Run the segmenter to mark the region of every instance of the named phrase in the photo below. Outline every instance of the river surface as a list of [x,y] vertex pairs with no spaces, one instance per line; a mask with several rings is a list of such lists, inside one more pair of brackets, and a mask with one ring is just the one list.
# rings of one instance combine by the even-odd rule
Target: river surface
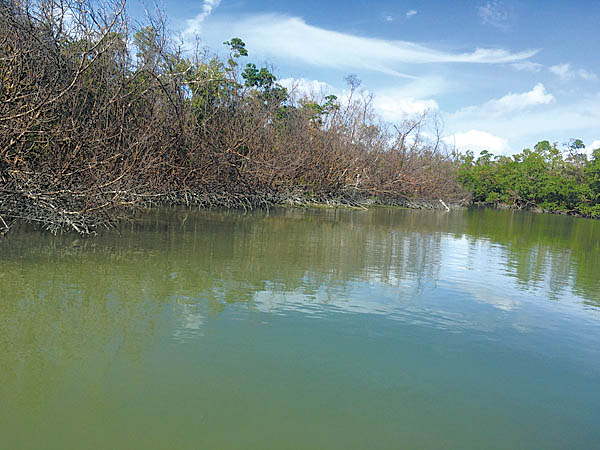
[[285,209],[250,213],[173,210],[153,210],[136,223],[90,238],[55,236],[23,227],[0,241],[0,449],[480,449],[591,449],[600,447],[600,221],[486,209],[443,212],[378,209],[367,210]]

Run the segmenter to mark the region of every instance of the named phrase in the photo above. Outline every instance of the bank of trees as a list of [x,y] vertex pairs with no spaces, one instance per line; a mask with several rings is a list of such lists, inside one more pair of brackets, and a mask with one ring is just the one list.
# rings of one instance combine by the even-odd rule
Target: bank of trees
[[505,205],[516,208],[532,208],[546,211],[600,218],[600,149],[594,149],[589,158],[583,151],[585,147],[581,140],[572,140],[561,149],[556,145],[542,140],[532,149],[526,149],[514,156],[496,156],[484,150],[477,159],[472,153],[463,154],[458,176],[460,183],[472,193],[474,202],[496,205]]
[[222,59],[198,48],[185,52],[169,34],[160,15],[149,19],[147,24],[133,30],[120,0],[101,3],[90,0],[0,0],[0,230],[5,231],[17,220],[35,221],[52,230],[73,229],[83,233],[103,225],[109,226],[137,206],[171,202],[211,206],[251,207],[286,202],[336,202],[351,203],[367,200],[401,204],[419,199],[461,200],[465,195],[456,180],[457,161],[447,153],[434,126],[427,140],[421,131],[427,123],[427,117],[410,118],[395,128],[379,122],[371,107],[371,99],[354,76],[349,78],[346,98],[296,92],[279,85],[272,71],[248,61],[249,53],[242,39],[234,38],[225,43],[229,55]]
[[546,141],[513,157],[496,157],[484,151],[477,160],[471,153],[460,156],[445,149],[435,118],[413,117],[393,127],[380,121],[372,110],[372,98],[356,77],[348,76],[344,98],[281,86],[272,71],[255,63],[241,38],[233,38],[223,44],[227,54],[223,58],[200,48],[183,50],[158,15],[133,29],[122,0],[77,0],[0,0],[0,235],[19,220],[39,223],[52,231],[72,229],[85,234],[100,226],[110,226],[139,207],[160,204],[179,204],[252,208],[284,203],[331,203],[362,204],[368,202],[409,205],[424,201],[464,202],[471,191],[474,201],[600,217],[600,152],[587,159],[581,152],[581,141],[573,141],[564,152]]

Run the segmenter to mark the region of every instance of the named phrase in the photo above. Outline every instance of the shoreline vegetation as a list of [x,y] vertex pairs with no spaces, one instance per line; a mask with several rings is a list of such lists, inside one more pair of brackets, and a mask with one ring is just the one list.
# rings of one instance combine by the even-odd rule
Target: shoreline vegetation
[[459,183],[472,194],[472,200],[474,204],[514,209],[525,209],[541,212],[572,215],[581,217],[600,218],[600,149],[593,150],[591,160],[582,151],[586,147],[581,140],[573,139],[561,151],[556,143],[542,141],[535,145],[534,149],[525,149],[520,153],[510,156],[496,156],[484,150],[476,160],[473,153],[468,152],[460,157],[461,161],[458,176]]
[[[133,29],[123,2],[80,2],[0,0],[0,217],[0,229],[7,231],[15,221],[35,222],[52,232],[71,230],[86,234],[98,227],[111,227],[140,208],[158,205],[191,205],[209,207],[252,208],[283,204],[328,204],[355,205],[373,203],[409,206],[415,204],[439,205],[439,198],[452,205],[469,196],[458,184],[455,155],[446,152],[436,120],[423,115],[393,127],[380,121],[373,112],[371,95],[362,89],[356,76],[348,76],[346,98],[283,88],[269,69],[248,62],[249,52],[239,37],[224,43],[228,54],[222,58],[200,48],[186,49],[168,32],[162,15],[149,16],[147,24]],[[424,128],[434,133],[425,137]]]
[[[72,231],[87,235],[99,227],[110,228],[144,207],[178,205],[251,209],[281,205],[369,206],[376,205],[448,209],[476,202],[509,205],[514,208],[535,207],[591,217],[600,216],[600,152],[589,163],[573,144],[574,159],[564,158],[554,145],[523,153],[518,161],[485,153],[477,161],[470,152],[463,156],[444,143],[440,118],[427,113],[409,118],[396,126],[381,121],[372,108],[373,97],[353,74],[346,78],[347,87],[342,98],[322,92],[308,92],[299,85],[283,87],[269,68],[251,62],[244,42],[238,37],[224,43],[227,54],[220,57],[197,44],[192,48],[167,30],[165,18],[159,13],[149,17],[144,25],[135,25],[126,15],[125,1],[0,0],[0,234],[6,234],[15,222],[35,223],[51,232]],[[531,178],[530,161],[541,158],[534,187],[549,197],[541,199],[515,185],[516,176]],[[584,180],[588,188],[560,196],[566,179],[571,187]],[[556,192],[540,186],[560,171]],[[506,168],[517,168],[503,179]]]

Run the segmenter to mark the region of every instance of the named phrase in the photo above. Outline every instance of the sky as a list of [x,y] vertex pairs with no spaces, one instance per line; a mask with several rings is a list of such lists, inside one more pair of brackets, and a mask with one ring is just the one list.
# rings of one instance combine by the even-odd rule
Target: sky
[[[488,150],[495,154],[513,154],[544,140],[562,144],[573,138],[582,139],[588,151],[600,145],[600,1],[510,0],[455,1],[439,0],[388,1],[244,0],[194,0],[187,2],[165,0],[159,5],[167,15],[169,27],[190,43],[198,36],[201,43],[217,53],[224,53],[223,42],[237,36],[245,42],[250,54],[248,61],[270,65],[283,86],[295,85],[343,97],[346,86],[344,77],[354,73],[362,82],[361,87],[374,94],[374,108],[386,122],[396,123],[427,110],[437,113],[444,126],[445,141],[461,150]],[[144,9],[129,3],[134,13]]]

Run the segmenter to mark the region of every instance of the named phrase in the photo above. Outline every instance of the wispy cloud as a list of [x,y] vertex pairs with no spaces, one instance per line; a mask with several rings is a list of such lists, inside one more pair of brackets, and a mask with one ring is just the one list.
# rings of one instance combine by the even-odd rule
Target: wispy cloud
[[[272,57],[279,61],[287,60],[325,68],[334,68],[346,70],[361,70],[376,71],[408,78],[415,77],[400,71],[408,64],[441,63],[495,64],[523,61],[536,54],[537,50],[528,50],[514,53],[504,49],[477,48],[468,53],[457,53],[440,50],[412,42],[377,39],[334,31],[307,24],[302,18],[269,14],[248,17],[237,22],[228,17],[225,23],[213,20],[203,25],[202,34],[210,42],[222,42],[224,38],[232,36],[242,36],[248,47],[261,56]],[[188,26],[187,33],[195,31]]]
[[570,78],[572,75],[570,68],[570,64],[564,63],[566,64],[561,64],[552,66],[548,69],[553,73],[561,78],[567,79],[565,78]]
[[446,94],[456,88],[456,84],[439,75],[423,76],[417,79],[391,87],[384,87],[373,90],[377,97],[387,97],[394,99],[412,98],[421,100],[434,98],[442,94]]
[[192,35],[199,32],[205,19],[221,4],[221,0],[204,0],[202,8],[202,12],[195,17],[186,21],[187,26],[184,35]]
[[415,10],[410,10],[406,13],[406,17],[409,18],[410,18],[416,15],[417,13],[417,11]]
[[389,15],[386,15],[385,18],[386,21],[389,22],[393,22],[394,20],[393,16]]
[[478,11],[479,16],[483,24],[487,24],[502,29],[506,29],[510,28],[510,15],[509,10],[501,1],[493,0],[479,6]]
[[598,77],[595,73],[587,71],[588,70],[583,69],[579,69],[577,72],[577,75],[581,78],[587,80],[596,80],[599,78]]
[[569,63],[564,63],[549,67],[550,72],[551,72],[560,78],[564,80],[569,80],[575,78],[580,78],[589,81],[598,79],[597,75],[584,69],[573,69]]
[[511,64],[511,68],[512,67],[517,70],[522,71],[535,72],[539,72],[545,67],[541,64],[529,61],[523,61],[521,62]]
[[434,99],[417,99],[413,97],[400,97],[383,94],[385,95],[376,95],[374,101],[373,105],[375,109],[381,116],[385,120],[392,123],[400,122],[408,117],[424,113],[428,111],[439,111],[439,104]]

